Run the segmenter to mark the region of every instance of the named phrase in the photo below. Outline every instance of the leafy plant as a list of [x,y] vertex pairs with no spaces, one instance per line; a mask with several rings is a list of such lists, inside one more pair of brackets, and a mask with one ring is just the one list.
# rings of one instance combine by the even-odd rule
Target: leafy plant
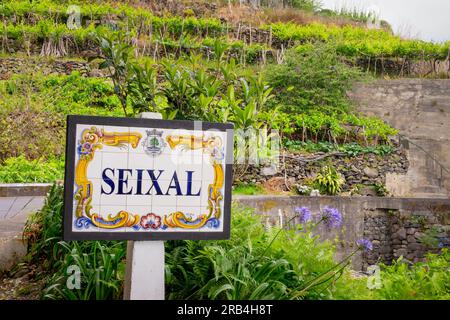
[[421,243],[430,248],[439,248],[442,243],[440,242],[439,235],[442,231],[440,227],[434,226],[431,227],[426,229],[421,237],[417,240]]
[[406,300],[415,299],[420,300],[437,299],[448,300],[450,297],[450,252],[444,248],[440,254],[428,254],[425,261],[417,263],[411,266],[407,263],[401,257],[390,266],[385,265],[381,265],[381,272],[380,276],[381,282],[381,288],[374,290],[376,298],[392,300]]
[[64,161],[60,159],[56,159],[52,158],[45,160],[38,159],[34,160],[29,160],[22,156],[5,159],[4,164],[0,164],[0,183],[18,183],[41,182],[53,182],[56,180],[62,180],[64,173]]
[[383,197],[387,196],[389,193],[388,189],[386,187],[383,183],[376,183],[375,185],[374,183],[374,188],[377,195]]
[[[43,264],[48,272],[46,276],[46,287],[42,295],[43,299],[62,299],[77,300],[121,298],[125,266],[123,261],[126,251],[124,242],[90,241],[76,241],[68,242],[62,241],[63,191],[61,186],[54,185],[47,196],[44,207],[27,221],[24,231],[24,236],[28,244],[28,259]],[[69,268],[74,266],[80,270],[80,277],[81,281],[79,289],[70,289],[66,284],[71,273]]]
[[319,173],[318,172],[314,181],[314,186],[322,192],[320,193],[325,193],[331,195],[335,195],[341,191],[341,188],[344,182],[340,174],[334,167],[330,166],[324,166]]
[[[132,54],[132,50],[131,46],[124,42],[120,33],[113,33],[105,34],[99,33],[97,40],[105,59],[100,63],[99,68],[103,69],[107,69],[114,86],[114,90],[121,103],[124,114],[126,117],[128,115],[127,110],[127,100],[129,93],[130,72],[132,68],[131,64]],[[140,72],[140,69],[136,70]],[[140,109],[139,104],[138,107]]]

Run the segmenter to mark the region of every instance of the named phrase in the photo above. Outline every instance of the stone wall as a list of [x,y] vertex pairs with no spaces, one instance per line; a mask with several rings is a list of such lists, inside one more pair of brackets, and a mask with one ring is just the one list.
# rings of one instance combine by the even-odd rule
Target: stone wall
[[[286,191],[288,187],[293,187],[304,184],[307,180],[311,181],[324,165],[329,164],[336,168],[342,175],[345,181],[342,187],[344,194],[357,187],[362,194],[369,192],[365,187],[377,184],[385,184],[386,180],[386,175],[390,173],[403,174],[407,172],[409,164],[406,155],[405,150],[399,146],[393,153],[381,156],[370,153],[357,156],[349,156],[340,154],[328,157],[320,161],[308,162],[302,162],[304,158],[294,153],[286,153],[285,164],[280,156],[280,163],[275,170],[268,170],[263,167],[251,166],[246,173],[241,178],[235,176],[235,183],[252,183],[258,185],[264,185],[267,189],[275,191]],[[323,155],[324,154],[315,154],[311,157]]]
[[401,137],[400,141],[403,145],[406,151],[410,165],[406,174],[388,174],[386,178],[387,186],[394,195],[405,197],[443,197],[448,198],[450,194],[450,150],[449,146],[450,140],[450,80],[410,79],[400,79],[396,80],[380,80],[369,83],[357,84],[348,94],[355,102],[361,112],[367,115],[375,115],[381,118],[400,131]]
[[100,77],[105,75],[101,70],[93,69],[87,62],[79,60],[58,60],[46,58],[0,58],[0,80],[6,80],[17,74],[27,74],[40,72],[45,75],[52,74],[69,74],[75,71],[79,72],[82,75],[94,77]]
[[386,209],[366,212],[365,219],[364,237],[372,240],[374,246],[374,250],[366,255],[364,260],[365,266],[381,261],[387,263],[402,256],[414,263],[420,261],[429,252],[438,252],[440,247],[446,247],[450,246],[450,226],[449,228],[450,208],[449,203],[441,202],[417,201],[402,202],[401,206],[393,205],[399,209]]
[[240,204],[254,208],[256,214],[262,215],[264,223],[285,225],[287,221],[295,215],[295,208],[305,206],[310,208],[313,215],[317,216],[325,206],[337,208],[343,214],[343,226],[339,229],[328,229],[321,224],[317,230],[322,239],[328,239],[336,245],[336,259],[341,259],[355,250],[355,242],[361,238],[367,238],[373,242],[373,251],[368,254],[357,253],[352,262],[354,270],[365,270],[367,266],[379,262],[389,263],[401,255],[412,262],[422,260],[426,252],[436,252],[441,247],[450,247],[450,199],[383,198],[377,197],[343,197],[265,196],[233,196],[234,201]]

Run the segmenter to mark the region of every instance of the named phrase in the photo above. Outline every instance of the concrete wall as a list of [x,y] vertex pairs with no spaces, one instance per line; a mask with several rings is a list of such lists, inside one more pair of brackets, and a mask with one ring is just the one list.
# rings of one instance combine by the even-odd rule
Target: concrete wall
[[376,115],[399,130],[400,134],[404,135],[402,142],[408,150],[408,159],[410,164],[407,174],[388,174],[386,178],[387,187],[395,196],[414,197],[450,197],[450,191],[450,80],[410,79],[401,79],[397,80],[381,80],[373,82],[357,84],[348,94],[355,102],[359,111],[367,115]]
[[384,262],[388,263],[402,255],[412,261],[420,261],[426,252],[437,250],[421,242],[421,238],[433,227],[439,227],[440,233],[436,234],[437,240],[444,246],[450,245],[449,223],[450,219],[450,199],[383,198],[377,197],[339,197],[269,196],[233,196],[234,201],[240,204],[254,208],[256,214],[263,215],[263,223],[279,224],[281,218],[283,225],[295,215],[295,208],[304,206],[309,207],[315,217],[327,206],[339,209],[343,216],[343,226],[338,229],[329,229],[322,225],[316,230],[322,239],[327,239],[335,243],[337,251],[335,259],[340,259],[351,253],[355,248],[357,239],[366,238],[374,242],[374,250],[369,254],[358,253],[354,258],[352,264],[355,270],[363,270],[369,265],[378,262]]

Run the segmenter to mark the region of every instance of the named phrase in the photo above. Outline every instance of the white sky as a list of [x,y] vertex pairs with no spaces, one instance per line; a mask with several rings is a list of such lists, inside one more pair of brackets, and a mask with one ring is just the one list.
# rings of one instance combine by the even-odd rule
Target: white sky
[[320,0],[325,8],[334,9],[338,9],[342,7],[351,8],[355,7],[364,11],[374,8],[372,11],[378,11],[381,19],[388,21],[391,25],[394,32],[404,36],[434,41],[446,41],[450,40],[450,0]]

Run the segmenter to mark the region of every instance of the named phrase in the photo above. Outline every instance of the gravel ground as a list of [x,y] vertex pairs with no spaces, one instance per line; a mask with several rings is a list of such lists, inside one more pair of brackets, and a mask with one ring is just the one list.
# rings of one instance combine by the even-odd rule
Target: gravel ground
[[44,286],[44,279],[39,279],[39,275],[43,274],[41,268],[35,265],[19,264],[10,272],[0,275],[0,300],[39,300]]

